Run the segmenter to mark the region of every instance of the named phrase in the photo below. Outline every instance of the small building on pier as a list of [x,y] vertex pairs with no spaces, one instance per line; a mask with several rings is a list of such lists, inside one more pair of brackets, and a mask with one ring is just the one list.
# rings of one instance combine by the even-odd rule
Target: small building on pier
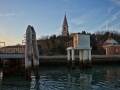
[[[70,61],[70,57],[72,57],[72,65],[74,68],[74,65],[75,61],[74,63],[75,57],[75,50],[76,50],[79,52],[79,56],[81,67],[89,67],[91,62],[91,50],[92,48],[90,46],[90,35],[86,34],[74,33],[69,36],[73,37],[73,46],[67,48],[68,64]],[[73,55],[70,55],[71,54]]]

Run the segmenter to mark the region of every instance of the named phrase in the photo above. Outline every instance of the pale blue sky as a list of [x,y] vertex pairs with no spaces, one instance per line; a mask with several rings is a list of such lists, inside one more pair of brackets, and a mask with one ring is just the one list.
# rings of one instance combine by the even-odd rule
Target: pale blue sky
[[108,30],[115,30],[120,31],[120,0],[0,0],[0,42],[5,41],[6,43],[6,45],[14,45],[18,43],[20,43],[21,45],[23,38],[24,40],[23,35],[25,34],[27,26],[30,25],[32,25],[35,29],[37,34],[37,38],[39,38],[42,36],[50,35],[54,34],[58,35],[61,34],[62,29],[62,25],[65,13],[66,12],[67,19],[69,27],[69,31],[70,33],[75,32],[80,32],[84,30],[88,32],[94,33],[95,32],[99,30],[99,31]]

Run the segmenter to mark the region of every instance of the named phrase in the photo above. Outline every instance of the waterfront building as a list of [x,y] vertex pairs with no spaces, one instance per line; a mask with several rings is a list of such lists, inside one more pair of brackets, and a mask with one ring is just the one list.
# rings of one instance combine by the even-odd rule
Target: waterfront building
[[69,66],[70,62],[70,58],[72,57],[72,66],[74,69],[75,65],[75,50],[79,51],[79,58],[81,65],[82,69],[84,67],[91,67],[91,50],[92,48],[90,46],[90,36],[91,35],[87,34],[73,33],[69,36],[73,37],[73,46],[68,47],[67,50],[68,65],[69,67],[70,65]]
[[102,47],[106,50],[106,55],[120,55],[120,44],[109,35],[108,39],[106,40]]
[[9,46],[1,47],[0,50],[1,53],[24,53],[24,47],[26,46],[20,45],[12,45],[14,46]]
[[66,15],[65,13],[63,24],[62,27],[62,36],[68,36],[69,32],[68,31],[68,25]]

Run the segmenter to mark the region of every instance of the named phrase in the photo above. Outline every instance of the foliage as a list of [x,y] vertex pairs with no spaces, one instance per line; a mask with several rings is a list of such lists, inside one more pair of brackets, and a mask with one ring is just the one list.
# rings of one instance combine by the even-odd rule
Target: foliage
[[[69,38],[69,34],[67,37],[63,36],[60,36],[53,35],[49,36],[41,36],[43,37],[38,40],[43,40],[44,42],[43,44],[39,45],[38,44],[39,52],[41,55],[57,55],[61,54],[65,55],[67,52],[66,53],[67,43],[69,41],[73,39],[70,37]],[[96,55],[100,55],[104,54],[105,56],[105,48],[104,50],[102,46],[103,44],[106,40],[107,40],[109,35],[119,43],[120,43],[120,38],[119,40],[120,36],[120,33],[118,31],[112,30],[114,31],[98,31],[92,34],[88,32],[84,31],[80,32],[83,34],[89,34],[90,36],[90,45],[92,48],[92,54],[94,55],[98,54]]]
[[101,54],[105,54],[105,49],[102,48],[102,46],[107,39],[108,39],[108,38],[110,34],[111,38],[115,39],[119,44],[120,42],[119,37],[120,39],[120,33],[119,32],[114,30],[112,31],[107,30],[105,31],[98,31],[94,34],[97,42],[97,48],[93,54],[99,54],[97,55]]
[[71,40],[71,38],[63,36],[60,36],[52,35],[48,38],[50,39],[47,38],[42,40],[44,40],[44,42],[40,45],[38,45],[39,53],[39,54],[44,55],[53,55],[66,54],[66,50],[67,46],[66,48],[66,42],[69,40]]

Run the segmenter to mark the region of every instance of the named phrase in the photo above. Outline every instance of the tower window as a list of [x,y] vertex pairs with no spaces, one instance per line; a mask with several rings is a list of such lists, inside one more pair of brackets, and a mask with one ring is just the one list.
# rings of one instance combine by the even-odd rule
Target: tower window
[[66,27],[64,27],[64,32],[66,29]]

